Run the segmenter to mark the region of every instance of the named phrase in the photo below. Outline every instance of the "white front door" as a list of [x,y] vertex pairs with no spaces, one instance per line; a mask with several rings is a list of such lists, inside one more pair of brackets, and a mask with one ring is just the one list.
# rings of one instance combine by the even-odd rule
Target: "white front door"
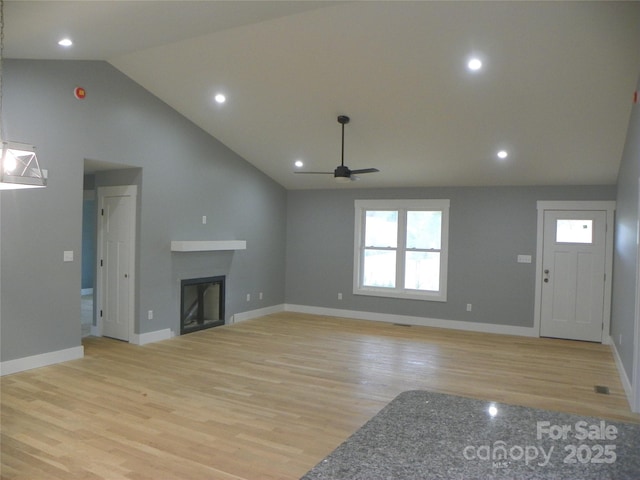
[[133,315],[133,231],[135,227],[135,198],[126,187],[106,187],[99,190],[100,245],[98,265],[101,286],[100,290],[99,315],[102,321],[102,335],[126,341],[129,341]]
[[541,287],[540,336],[588,341],[602,342],[605,300],[605,256],[607,211],[572,211],[553,210],[544,212],[544,224]]

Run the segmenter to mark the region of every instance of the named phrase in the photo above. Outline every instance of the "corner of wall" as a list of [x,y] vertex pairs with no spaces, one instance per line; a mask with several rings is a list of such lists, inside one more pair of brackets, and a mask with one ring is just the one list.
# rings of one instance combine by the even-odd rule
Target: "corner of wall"
[[622,384],[630,407],[633,405],[633,396],[631,382],[627,375],[615,343],[612,338],[608,336],[605,343],[609,344],[614,358],[615,362],[620,378]]

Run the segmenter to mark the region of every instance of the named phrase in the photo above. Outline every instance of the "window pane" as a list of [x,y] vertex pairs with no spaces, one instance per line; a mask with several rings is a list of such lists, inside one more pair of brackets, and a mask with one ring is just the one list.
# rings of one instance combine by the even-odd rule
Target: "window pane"
[[407,248],[426,249],[433,249],[440,250],[441,246],[441,225],[442,211],[407,211]]
[[593,243],[593,220],[563,219],[558,219],[556,226],[556,243],[578,243],[589,244]]
[[417,290],[440,291],[440,253],[436,252],[406,252],[405,277],[405,288]]
[[397,235],[398,211],[366,211],[365,241],[365,246],[374,247],[386,247],[397,248]]
[[365,249],[364,256],[364,277],[363,286],[370,286],[395,288],[396,266],[396,252],[385,250],[373,250]]

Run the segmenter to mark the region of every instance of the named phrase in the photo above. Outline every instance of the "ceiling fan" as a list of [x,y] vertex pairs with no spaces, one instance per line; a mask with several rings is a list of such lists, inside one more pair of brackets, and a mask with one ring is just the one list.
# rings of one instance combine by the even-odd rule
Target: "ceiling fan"
[[377,168],[369,168],[353,170],[344,165],[344,125],[350,122],[350,118],[344,114],[337,117],[338,122],[342,125],[342,147],[341,164],[335,168],[334,172],[313,172],[295,171],[296,174],[333,174],[337,182],[345,182],[357,180],[358,179],[354,175],[366,173],[380,172]]

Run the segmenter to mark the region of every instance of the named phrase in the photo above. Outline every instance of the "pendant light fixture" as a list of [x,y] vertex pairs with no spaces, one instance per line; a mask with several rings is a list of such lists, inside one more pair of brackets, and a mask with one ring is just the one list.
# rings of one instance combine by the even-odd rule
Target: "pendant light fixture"
[[34,145],[5,141],[3,118],[2,103],[2,73],[2,64],[4,57],[4,0],[0,0],[0,140],[2,149],[0,160],[0,190],[32,188],[41,188],[46,186],[47,180],[39,165]]

